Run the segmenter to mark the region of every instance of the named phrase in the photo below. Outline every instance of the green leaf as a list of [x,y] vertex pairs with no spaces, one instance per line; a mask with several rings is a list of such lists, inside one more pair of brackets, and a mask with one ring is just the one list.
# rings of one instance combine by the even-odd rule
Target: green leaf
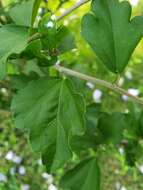
[[131,15],[131,6],[127,1],[119,2],[119,0],[93,0],[91,9],[91,13],[85,15],[82,20],[82,24],[81,28],[82,32],[82,35],[92,48],[97,55],[106,66],[109,70],[115,73],[121,73],[124,69],[128,62],[134,50],[141,39],[143,35],[143,17],[139,16],[133,17],[135,18],[130,19]]
[[57,37],[57,48],[60,53],[64,53],[71,50],[72,49],[76,48],[75,40],[73,35],[67,27],[63,26],[62,26],[58,28]]
[[41,40],[43,45],[44,50],[45,49],[49,49],[47,50],[53,51],[53,49],[57,49],[60,54],[63,53],[64,53],[76,47],[75,44],[75,40],[73,35],[69,30],[67,27],[63,26],[57,26],[56,22],[51,19],[51,14],[46,14],[42,19],[40,23],[38,29],[40,34],[41,33],[43,37]]
[[21,2],[23,3],[18,4],[12,8],[10,9],[9,13],[12,19],[15,23],[15,24],[25,26],[33,26],[37,13],[41,0],[30,0],[26,1]]
[[42,66],[50,66],[54,64],[57,60],[57,57],[55,56],[48,56],[46,51],[45,53],[43,52],[42,54],[42,45],[40,40],[38,39],[39,40],[35,40],[29,43],[25,50],[21,53],[21,56],[27,59],[28,61],[28,59],[32,59],[37,58],[38,62],[39,65]]
[[56,41],[57,29],[56,22],[51,19],[51,14],[49,13],[47,14],[43,17],[39,23],[38,30],[38,31],[43,37],[41,38],[42,44],[44,49],[47,49],[51,51],[54,49],[52,48],[56,48],[57,40]]
[[27,44],[28,36],[28,30],[26,28],[12,25],[5,25],[0,28],[0,41],[2,45],[0,48],[0,78],[3,78],[5,76],[6,72],[6,63],[9,56],[14,53],[18,54],[19,53],[23,50],[24,50]]
[[143,110],[140,115],[139,121],[139,125],[138,123],[139,127],[138,126],[139,129],[139,134],[138,134],[142,139],[143,137]]
[[24,56],[29,59],[34,59],[35,57],[39,57],[41,54],[42,47],[41,42],[39,39],[37,40],[35,40],[29,43],[26,48],[22,53],[21,56],[23,57]]
[[130,113],[126,114],[125,115],[126,125],[125,130],[124,137],[128,139],[138,139],[138,135],[139,137],[141,134],[139,123],[139,119],[135,117],[135,116],[131,111],[130,109]]
[[63,189],[78,190],[100,190],[100,171],[97,162],[95,158],[91,158],[86,160],[85,160],[80,163],[74,168],[73,169],[68,171],[62,178],[60,184],[60,185]]
[[143,147],[139,143],[138,141],[130,140],[130,141],[126,143],[124,147],[125,153],[126,162],[129,166],[134,167],[136,162],[137,161],[142,157],[143,149]]
[[12,75],[11,78],[11,88],[15,90],[19,90],[22,89],[27,86],[28,83],[32,80],[39,77],[38,76],[35,72],[34,74],[36,74],[34,76],[30,75],[30,76],[24,74],[18,75]]
[[33,6],[32,17],[31,22],[33,26],[35,19],[37,15],[38,10],[41,2],[41,0],[35,0]]
[[[110,143],[116,144],[120,143],[121,139],[122,141],[123,135],[123,131],[125,128],[126,124],[124,114],[120,113],[116,113],[116,112],[112,114],[103,113],[99,120],[98,127],[100,133],[103,137],[103,143],[107,143],[112,142]],[[118,122],[119,121],[121,122]]]
[[100,117],[101,113],[101,108],[99,104],[92,104],[88,106],[87,105],[86,118],[86,130],[84,135],[79,137],[80,136],[75,136],[71,137],[71,140],[70,140],[72,148],[76,153],[76,154],[80,154],[83,151],[85,151],[92,148],[95,150],[97,149],[97,145],[99,145],[102,141],[101,142],[102,135],[100,138],[100,134],[97,127],[98,127],[98,121]]
[[[73,134],[74,135],[83,135],[85,128],[84,115],[85,111],[85,107],[83,99],[80,95],[76,93],[71,83],[68,79],[64,80],[53,78],[42,78],[31,82],[24,89],[20,90],[14,98],[12,102],[12,111],[14,112],[14,116],[16,127],[28,130],[30,134],[30,139],[33,149],[38,152],[41,152],[44,158],[44,163],[50,167],[52,172],[61,166],[68,160],[72,157],[71,149],[69,143],[69,136]],[[49,153],[52,152],[52,157]],[[53,158],[51,162],[51,157]],[[52,163],[52,165],[49,164]]]

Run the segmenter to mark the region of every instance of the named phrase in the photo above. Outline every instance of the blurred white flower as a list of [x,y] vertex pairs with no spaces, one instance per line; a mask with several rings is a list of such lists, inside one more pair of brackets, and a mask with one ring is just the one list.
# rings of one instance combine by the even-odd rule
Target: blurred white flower
[[118,82],[118,86],[122,86],[124,82],[124,78],[122,77],[121,77]]
[[38,11],[39,14],[43,13],[42,12],[42,8],[39,8]]
[[48,184],[52,184],[54,180],[52,175],[49,174],[45,172],[46,173],[42,173],[42,177],[46,180]]
[[140,93],[138,89],[129,88],[128,91],[129,93],[135,96],[138,96]]
[[22,184],[21,186],[21,190],[29,190],[30,188],[31,187],[27,184]]
[[142,175],[143,173],[143,165],[140,165],[138,168],[141,173]]
[[47,183],[50,184],[52,184],[54,180],[52,175],[51,174],[47,180]]
[[1,88],[1,93],[6,96],[8,96],[8,93],[6,88]]
[[120,147],[119,150],[120,154],[123,155],[124,153],[124,149]]
[[116,182],[115,186],[116,190],[120,190],[121,185],[120,182]]
[[137,5],[139,1],[140,0],[130,0],[131,5],[133,6],[137,6]]
[[56,16],[54,15],[52,15],[51,18],[51,20],[56,20]]
[[63,8],[60,8],[60,12],[63,13],[67,10]]
[[50,175],[48,173],[44,172],[43,174],[42,172],[42,176],[44,179],[48,179]]
[[91,89],[93,89],[94,88],[94,84],[90,82],[87,82],[86,85]]
[[119,174],[121,172],[117,169],[115,169],[115,174]]
[[5,157],[5,159],[11,161],[9,160],[13,160],[14,154],[14,152],[12,151],[8,151]]
[[58,190],[56,186],[52,184],[48,187],[48,190]]
[[47,28],[53,28],[54,24],[52,21],[49,21],[46,25]]
[[7,182],[7,176],[3,175],[5,174],[0,173],[0,182]]
[[[138,96],[140,93],[138,89],[129,88],[128,90],[128,94],[129,93],[135,96]],[[125,101],[128,101],[128,96],[124,95],[122,95],[122,99]]]
[[40,160],[37,160],[38,165],[42,165],[42,159],[38,159]]
[[18,169],[18,173],[21,175],[25,175],[26,171],[26,170],[24,166],[20,166]]
[[126,71],[125,76],[128,80],[132,80],[133,78],[132,73],[130,71]]
[[101,102],[102,95],[102,91],[97,89],[93,92],[93,100],[96,102]]
[[123,186],[119,189],[122,190],[127,190],[127,188]]
[[19,156],[15,155],[14,156],[12,161],[17,164],[20,164],[22,160],[23,159]]
[[125,101],[128,101],[128,96],[124,95],[122,95],[122,99]]
[[10,151],[6,154],[5,159],[11,161],[12,161],[17,164],[20,164],[22,160],[22,158],[14,153],[13,151]]

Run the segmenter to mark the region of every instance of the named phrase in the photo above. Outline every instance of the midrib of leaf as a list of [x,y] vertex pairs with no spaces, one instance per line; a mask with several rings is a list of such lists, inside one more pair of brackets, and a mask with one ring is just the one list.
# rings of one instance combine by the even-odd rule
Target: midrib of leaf
[[[91,163],[90,162],[94,161],[92,160],[90,160],[89,163],[90,163],[90,167],[90,168],[87,174],[86,179],[87,180],[84,180],[83,184],[83,188],[84,188],[90,175],[91,175],[90,172],[92,171],[92,167],[94,166],[91,166],[95,164],[93,163]],[[86,165],[86,167],[87,167],[87,166]]]
[[109,19],[111,27],[111,34],[112,38],[113,50],[114,59],[115,63],[113,61],[112,65],[115,70],[116,70],[117,67],[116,62],[116,55],[115,42],[115,38],[114,40],[115,37],[113,29],[113,26],[112,19],[109,6],[107,1],[106,0],[106,4],[108,11]]
[[[85,183],[89,183],[87,182],[89,178],[90,180],[91,178],[91,173],[93,172],[93,169],[97,170],[95,169],[98,169],[93,167],[95,166],[95,160],[92,160],[96,158],[94,158],[89,162],[91,162],[90,165],[90,170],[89,170],[85,181],[84,182],[84,186],[83,187],[87,184]],[[96,171],[94,171],[94,172],[98,172]],[[97,180],[96,178],[95,180]],[[91,187],[91,184],[90,185]],[[96,188],[96,187],[95,186],[95,188]],[[97,190],[98,190],[98,189],[97,188]]]
[[57,115],[57,122],[60,122],[59,118],[60,112],[60,105],[62,93],[64,81],[63,79],[60,89],[58,102]]
[[[77,103],[78,104],[77,100],[76,102],[74,96],[76,96],[76,94],[72,93],[67,84],[66,87],[70,93],[69,94],[71,98],[75,104],[75,107],[78,108],[78,107]],[[80,114],[78,109],[75,109],[79,112],[77,112],[79,117],[77,118],[79,118],[81,123],[82,123],[82,118],[81,120]],[[79,95],[78,92],[77,95]]]
[[[63,130],[64,128],[64,127],[60,121],[60,106],[62,101],[61,100],[62,96],[63,88],[65,81],[65,79],[63,79],[61,86],[59,96],[59,97],[58,101],[59,99],[58,104],[57,117],[57,124],[59,123],[63,126]],[[68,143],[69,141],[69,136],[68,138]],[[65,133],[67,133],[66,131]],[[65,131],[66,130],[64,130],[64,131]]]
[[[59,124],[60,125],[62,126],[66,136],[67,134],[67,133],[64,128],[64,127],[60,121],[60,109],[62,94],[63,88],[65,81],[65,79],[63,79],[63,82],[62,80],[61,85],[59,95],[57,109],[56,119],[57,123],[57,128],[59,128]],[[69,138],[67,135],[68,141],[67,139],[68,145],[68,147],[70,151],[71,151],[69,143]],[[55,159],[56,161],[56,155],[57,149],[56,149],[53,161],[53,163]],[[57,129],[57,133],[58,133],[58,129]],[[58,134],[57,135],[58,138]]]

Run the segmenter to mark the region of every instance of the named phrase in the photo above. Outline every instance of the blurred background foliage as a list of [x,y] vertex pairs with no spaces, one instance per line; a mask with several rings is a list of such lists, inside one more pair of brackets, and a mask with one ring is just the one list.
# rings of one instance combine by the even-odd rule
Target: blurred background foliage
[[[0,190],[56,190],[60,173],[56,176],[52,176],[46,173],[46,169],[42,166],[41,161],[39,156],[34,154],[31,149],[24,134],[14,127],[10,112],[9,113],[11,98],[13,93],[11,81],[8,76],[6,79],[0,82]],[[143,156],[136,163],[134,168],[125,165],[125,156],[124,149],[110,146],[107,150],[105,146],[100,151],[100,161],[102,176],[102,190],[143,190]],[[60,56],[60,59],[63,65],[73,69],[111,82],[115,82],[116,76],[109,72],[92,51],[87,43],[81,38],[80,31],[80,22],[82,17],[89,9],[89,3],[88,3],[73,12],[58,23],[63,24],[71,30],[76,40],[76,48],[69,52]],[[120,111],[127,112],[130,110],[128,109],[135,110],[137,114],[141,107],[129,101],[127,97],[118,95],[108,90],[95,85],[78,80],[74,80],[77,87],[84,95],[88,103],[92,103],[94,102],[102,105],[102,110],[109,112]],[[122,74],[119,81],[119,85],[127,90],[134,95],[143,97],[143,39],[136,49],[126,69]],[[77,1],[73,0],[43,0],[40,7],[37,18],[37,23],[42,16],[48,12],[50,12],[54,15],[59,16],[68,8],[72,6]],[[22,0],[0,0],[0,25],[8,23],[12,23],[8,12],[10,8]],[[143,14],[143,0],[130,0],[133,7],[133,12],[132,16]],[[33,71],[40,73],[41,71],[35,65],[33,60],[26,63],[22,69],[25,74]],[[17,73],[19,68],[17,62],[9,63],[8,70],[10,74]],[[19,60],[22,65],[24,60]],[[16,67],[12,67],[13,63]]]

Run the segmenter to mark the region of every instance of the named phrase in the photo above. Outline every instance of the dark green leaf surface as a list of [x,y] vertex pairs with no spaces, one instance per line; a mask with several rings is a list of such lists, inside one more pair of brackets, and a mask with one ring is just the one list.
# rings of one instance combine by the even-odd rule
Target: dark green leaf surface
[[91,9],[91,13],[86,14],[82,20],[82,35],[85,39],[90,45],[97,55],[99,57],[109,70],[115,73],[122,72],[127,64],[134,50],[141,38],[143,34],[143,17],[139,16],[130,19],[131,15],[131,6],[127,1],[119,2],[119,0],[93,0]]
[[55,63],[57,59],[57,57],[55,56],[50,56],[46,53],[48,52],[45,53],[42,53],[42,45],[40,40],[38,39],[39,40],[35,40],[29,43],[25,50],[21,53],[21,57],[26,58],[26,60],[28,60],[36,58],[38,60],[38,64],[41,66],[49,66]]
[[25,26],[32,26],[35,20],[37,13],[41,0],[29,0],[27,1],[23,1],[22,3],[18,4],[17,5],[10,9],[9,13],[12,19],[15,23],[15,24]]
[[100,134],[97,127],[98,127],[98,121],[101,114],[101,109],[100,105],[96,104],[92,104],[88,106],[87,105],[86,118],[86,130],[84,135],[79,137],[80,136],[73,136],[70,141],[71,141],[71,145],[73,150],[78,154],[80,154],[83,150],[87,151],[89,149],[93,148],[95,150],[97,149],[97,145],[98,145],[103,141],[99,141],[102,140],[103,136],[100,137]]
[[106,113],[105,113],[103,114],[102,115],[99,120],[98,127],[100,134],[103,135],[103,144],[104,142],[106,143],[110,142],[114,144],[119,144],[123,137],[123,131],[125,128],[126,124],[124,114],[120,113],[114,113],[110,115]]
[[43,36],[41,40],[42,42],[43,48],[46,49],[50,50],[51,51],[54,49],[52,48],[56,48],[57,41],[56,37],[57,33],[57,27],[55,21],[51,20],[51,14],[47,13],[49,14],[47,14],[43,17],[39,23],[38,30],[39,33]]
[[143,138],[143,113],[142,111],[139,119],[139,136]]
[[138,141],[131,140],[126,144],[125,144],[124,148],[125,152],[125,156],[126,162],[128,165],[132,167],[135,166],[136,161],[138,161],[142,156],[143,151],[142,147],[139,143]]
[[75,40],[73,35],[67,27],[63,26],[62,26],[58,28],[57,39],[57,47],[60,52],[60,53],[64,53],[71,50],[72,49],[74,49],[76,47]]
[[38,40],[35,40],[29,43],[24,51],[23,53],[22,51],[22,56],[24,56],[28,59],[33,59],[37,57],[40,57],[41,56],[41,52],[42,48],[41,42],[38,38]]
[[[28,130],[30,133],[30,139],[32,146],[34,150],[42,153],[44,157],[44,161],[48,166],[52,162],[51,170],[54,171],[61,166],[68,160],[70,159],[72,155],[71,150],[69,144],[69,136],[73,134],[76,135],[82,135],[84,132],[84,117],[85,107],[83,99],[80,95],[76,93],[70,81],[53,78],[41,78],[41,79],[30,82],[28,86],[19,92],[15,97],[12,103],[12,109],[14,113],[15,123],[18,128],[22,128]],[[51,161],[51,154],[48,153],[52,151],[53,152],[52,161]],[[52,147],[52,150],[49,148]]]
[[100,190],[100,173],[99,168],[97,162],[95,158],[93,158],[91,159],[85,160],[80,163],[73,169],[69,171],[62,177],[61,182],[60,184],[63,189],[78,190]]
[[0,28],[0,41],[1,45],[0,50],[0,78],[4,77],[4,76],[6,72],[6,63],[9,56],[13,53],[19,53],[23,50],[24,50],[27,44],[28,34],[28,30],[26,28],[22,27],[20,27],[12,25],[7,25]]
[[43,38],[41,39],[42,43],[44,49],[49,49],[47,50],[53,51],[53,49],[57,49],[59,54],[64,53],[76,47],[75,45],[75,41],[74,37],[67,27],[63,26],[57,26],[56,22],[51,19],[51,14],[46,14],[42,19],[39,24],[38,32],[42,34]]

